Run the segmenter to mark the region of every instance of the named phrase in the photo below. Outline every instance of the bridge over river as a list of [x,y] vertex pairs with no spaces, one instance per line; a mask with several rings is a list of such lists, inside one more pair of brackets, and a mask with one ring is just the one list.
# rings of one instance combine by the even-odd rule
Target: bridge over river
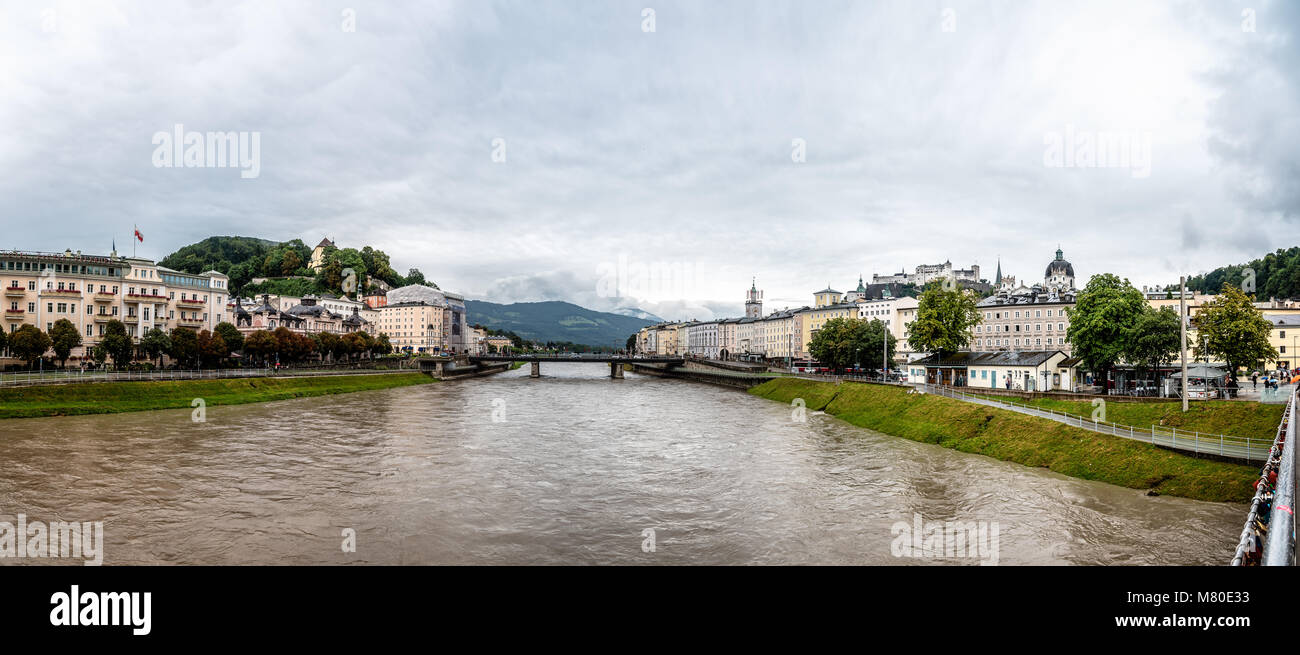
[[531,377],[540,377],[541,362],[550,362],[609,363],[611,378],[623,378],[623,364],[653,364],[668,367],[680,366],[684,364],[684,358],[667,356],[632,356],[613,354],[586,354],[573,353],[565,354],[472,355],[468,358],[471,363],[476,364],[487,362],[529,362],[531,366]]

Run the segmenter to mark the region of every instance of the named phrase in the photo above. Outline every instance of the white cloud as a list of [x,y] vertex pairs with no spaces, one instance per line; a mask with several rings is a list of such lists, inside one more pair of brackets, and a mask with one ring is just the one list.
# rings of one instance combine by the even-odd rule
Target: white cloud
[[[156,257],[215,233],[371,244],[390,253],[398,270],[417,266],[443,287],[494,300],[564,299],[600,309],[632,304],[672,319],[738,311],[753,274],[771,298],[810,299],[811,290],[926,262],[974,263],[1033,279],[1060,243],[1082,277],[1105,270],[1153,284],[1294,245],[1300,189],[1300,91],[1291,72],[1300,60],[1296,3],[1257,2],[1257,32],[1241,32],[1241,5],[1216,2],[1138,4],[1116,1],[1085,3],[659,3],[654,34],[640,31],[640,3],[382,3],[357,7],[355,33],[341,30],[340,8],[316,3],[55,3],[57,31],[43,31],[41,7],[9,4],[0,19],[0,191],[6,199],[6,248],[104,250],[138,222],[151,237],[140,252]],[[245,181],[229,169],[154,169],[149,136],[179,122],[194,130],[260,131],[261,177]],[[1136,180],[1125,170],[1043,167],[1044,135],[1071,126],[1084,131],[1135,130],[1152,134],[1152,175]],[[682,291],[624,298],[598,292],[602,265],[620,261],[699,265]],[[807,163],[791,162],[791,140],[807,142]],[[942,7],[955,9],[956,31],[941,31]],[[507,161],[492,162],[492,140],[505,139]]]

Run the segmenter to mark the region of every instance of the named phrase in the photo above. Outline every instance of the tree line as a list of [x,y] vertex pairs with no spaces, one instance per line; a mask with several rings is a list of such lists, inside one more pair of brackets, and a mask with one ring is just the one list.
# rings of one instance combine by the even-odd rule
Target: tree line
[[[310,268],[312,250],[300,238],[278,243],[257,238],[215,236],[179,249],[159,262],[162,266],[194,274],[215,270],[224,274],[229,278],[231,292],[236,295],[254,295],[262,293],[299,296],[315,293],[353,294],[370,288],[375,280],[395,287],[416,284],[433,286],[417,268],[410,268],[404,277],[392,268],[390,257],[381,250],[366,245],[362,249],[326,247],[322,269],[318,272]],[[273,278],[259,284],[252,284],[253,278]],[[349,268],[356,276],[344,275]]]
[[1262,299],[1278,298],[1283,299],[1300,297],[1300,246],[1287,249],[1281,249],[1245,264],[1221,267],[1210,272],[1191,277],[1187,282],[1188,288],[1199,293],[1212,293],[1227,284],[1241,288],[1242,282],[1248,282],[1246,289],[1250,289],[1249,279],[1253,271],[1253,284],[1256,295]]
[[[220,322],[212,331],[178,327],[167,331],[156,327],[146,331],[137,342],[128,333],[124,323],[115,319],[105,323],[102,339],[88,350],[87,359],[102,367],[111,361],[113,368],[127,368],[135,359],[147,359],[161,367],[163,355],[169,357],[177,366],[210,368],[230,365],[233,353],[241,353],[253,364],[289,364],[315,359],[322,361],[350,361],[360,358],[389,354],[394,351],[388,336],[382,333],[376,337],[361,331],[339,334],[325,332],[306,335],[281,327],[271,330],[258,330],[245,335],[229,322]],[[58,319],[47,333],[32,325],[24,325],[11,333],[0,332],[0,349],[7,348],[13,356],[24,361],[30,369],[51,350],[60,367],[65,367],[73,349],[82,345],[82,337],[75,325],[67,319]]]
[[[1130,282],[1111,273],[1094,275],[1076,297],[1075,306],[1066,309],[1069,320],[1066,337],[1072,348],[1072,356],[1079,358],[1085,369],[1104,375],[1123,362],[1142,373],[1171,365],[1180,352],[1181,338],[1178,312],[1170,305],[1156,310]],[[1236,285],[1224,282],[1213,300],[1202,305],[1189,320],[1196,333],[1191,345],[1194,358],[1226,362],[1230,371],[1258,367],[1279,357],[1269,340],[1273,326],[1252,303],[1255,299]],[[920,352],[938,353],[941,358],[970,347],[971,329],[983,321],[974,294],[960,290],[946,290],[934,283],[920,297],[916,320],[910,325],[909,346]]]

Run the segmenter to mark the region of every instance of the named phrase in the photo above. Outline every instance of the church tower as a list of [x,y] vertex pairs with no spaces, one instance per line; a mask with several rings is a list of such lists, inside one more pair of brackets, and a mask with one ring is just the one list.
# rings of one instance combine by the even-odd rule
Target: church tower
[[756,280],[751,283],[751,289],[747,291],[747,295],[745,305],[745,316],[748,318],[762,318],[762,292],[756,289]]

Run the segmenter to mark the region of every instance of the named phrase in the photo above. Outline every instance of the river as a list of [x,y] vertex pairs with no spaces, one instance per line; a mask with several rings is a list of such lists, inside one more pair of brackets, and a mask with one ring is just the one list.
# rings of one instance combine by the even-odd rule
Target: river
[[[609,380],[607,364],[546,364],[541,379],[529,379],[527,367],[492,377],[407,388],[208,409],[205,422],[195,423],[189,410],[2,421],[3,471],[0,475],[0,520],[103,521],[104,564],[975,564],[973,557],[895,557],[896,528],[916,520],[996,523],[998,564],[1223,564],[1231,557],[1245,507],[1161,497],[875,433],[811,411],[801,423],[788,406],[726,388],[629,374],[622,380]],[[355,552],[344,552],[345,529],[355,531]],[[25,563],[63,563],[69,560],[29,559]]]

